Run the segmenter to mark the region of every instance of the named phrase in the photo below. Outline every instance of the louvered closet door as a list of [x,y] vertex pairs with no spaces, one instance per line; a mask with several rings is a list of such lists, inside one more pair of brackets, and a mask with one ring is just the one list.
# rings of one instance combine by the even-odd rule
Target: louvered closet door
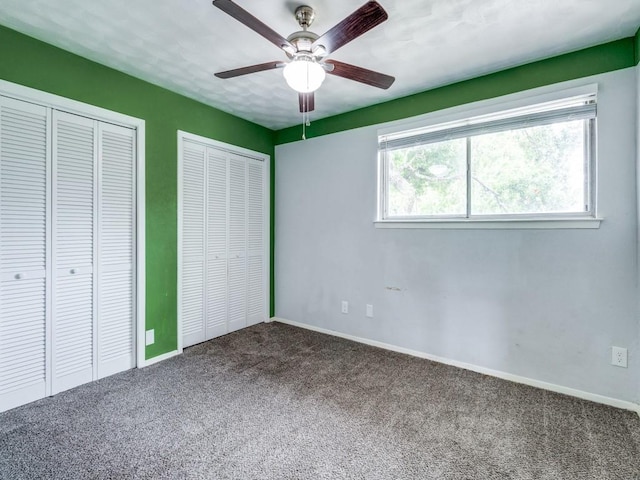
[[97,377],[100,378],[135,367],[134,340],[135,226],[135,132],[131,129],[100,122],[99,127],[98,177],[99,187],[98,206],[98,279],[97,290],[98,294],[97,347]]
[[180,228],[182,233],[181,286],[181,294],[179,310],[181,317],[183,340],[183,348],[206,340],[205,317],[205,201],[205,166],[206,148],[200,144],[184,141],[183,146],[182,183],[182,211]]
[[94,221],[96,214],[96,180],[94,160],[97,156],[96,122],[87,118],[53,111],[53,231],[52,235],[54,267],[53,277],[52,342],[52,393],[56,393],[90,381],[94,376],[94,271]]
[[47,153],[48,114],[45,108],[0,97],[0,412],[45,396],[46,392],[46,322],[47,220],[48,216],[47,208],[49,165]]
[[247,216],[246,187],[246,158],[231,154],[229,160],[229,237],[228,250],[229,254],[228,267],[228,321],[229,333],[247,326],[247,308],[246,240],[246,220]]
[[209,148],[207,152],[207,241],[206,306],[206,338],[211,339],[224,334],[228,332],[227,319],[227,178],[227,159],[225,153],[218,150]]
[[247,163],[247,324],[252,325],[266,321],[265,268],[264,247],[264,193],[265,189],[264,162],[248,158]]

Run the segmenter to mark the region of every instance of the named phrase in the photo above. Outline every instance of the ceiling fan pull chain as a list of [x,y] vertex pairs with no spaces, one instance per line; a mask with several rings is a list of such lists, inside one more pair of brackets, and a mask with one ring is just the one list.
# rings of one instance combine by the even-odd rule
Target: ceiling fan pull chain
[[308,95],[303,98],[302,103],[303,106],[302,111],[302,140],[306,140],[306,127],[310,126],[309,113],[310,99]]
[[302,132],[302,140],[306,140],[306,125],[305,118],[305,114],[304,111],[302,115],[303,119],[302,126],[303,127]]

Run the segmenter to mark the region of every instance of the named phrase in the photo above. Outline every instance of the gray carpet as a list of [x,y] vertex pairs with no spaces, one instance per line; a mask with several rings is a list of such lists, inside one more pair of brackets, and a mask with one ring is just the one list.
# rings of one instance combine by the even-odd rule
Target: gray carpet
[[0,414],[0,478],[5,479],[268,479],[625,479],[640,479],[640,418],[635,414],[438,364],[279,324],[262,324],[185,350],[184,355],[141,370],[133,370]]

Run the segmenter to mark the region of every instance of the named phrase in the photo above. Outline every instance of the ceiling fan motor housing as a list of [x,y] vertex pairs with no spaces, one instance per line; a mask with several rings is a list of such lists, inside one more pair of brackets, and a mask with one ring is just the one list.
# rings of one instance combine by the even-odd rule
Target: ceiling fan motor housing
[[315,12],[313,8],[305,5],[298,7],[295,11],[295,16],[301,28],[306,29],[310,27],[313,22],[315,18]]
[[[312,32],[305,30],[292,33],[287,39],[295,48],[297,53],[303,53],[311,55],[312,53],[312,45],[319,37],[318,35]],[[286,52],[290,59],[296,56],[287,52]]]

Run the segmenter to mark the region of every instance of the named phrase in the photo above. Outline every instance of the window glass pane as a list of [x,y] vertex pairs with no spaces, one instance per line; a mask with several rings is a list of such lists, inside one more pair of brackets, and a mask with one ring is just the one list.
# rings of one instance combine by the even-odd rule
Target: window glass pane
[[471,137],[471,215],[493,214],[570,213],[586,212],[586,193],[585,128],[589,121],[578,120]]
[[388,173],[387,184],[389,217],[406,216],[455,215],[466,215],[466,138],[395,150],[388,153]]

